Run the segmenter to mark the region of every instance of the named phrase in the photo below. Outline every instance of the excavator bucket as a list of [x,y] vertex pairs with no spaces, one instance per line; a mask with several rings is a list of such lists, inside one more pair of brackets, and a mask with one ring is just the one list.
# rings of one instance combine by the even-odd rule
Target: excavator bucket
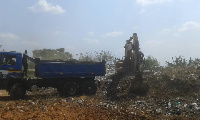
[[143,82],[143,80],[142,76],[140,77],[136,76],[131,80],[130,93],[138,96],[145,96],[149,90],[149,85],[148,84]]

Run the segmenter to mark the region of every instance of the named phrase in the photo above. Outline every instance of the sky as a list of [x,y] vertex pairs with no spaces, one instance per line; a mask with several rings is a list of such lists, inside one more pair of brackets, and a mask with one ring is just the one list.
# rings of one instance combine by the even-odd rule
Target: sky
[[0,50],[11,51],[24,52],[24,50],[28,50],[28,54],[32,56],[32,51],[37,49],[50,49],[65,48],[65,51],[73,54],[74,58],[78,58],[79,53],[99,51],[103,50],[105,51],[109,51],[115,56],[121,58],[124,56],[124,46],[126,41],[135,33],[137,33],[139,39],[141,51],[144,53],[145,57],[152,56],[158,60],[163,65],[165,65],[165,61],[171,61],[173,57],[182,55],[185,59],[193,58],[200,58],[200,0],[0,0],[0,43],[1,47]]

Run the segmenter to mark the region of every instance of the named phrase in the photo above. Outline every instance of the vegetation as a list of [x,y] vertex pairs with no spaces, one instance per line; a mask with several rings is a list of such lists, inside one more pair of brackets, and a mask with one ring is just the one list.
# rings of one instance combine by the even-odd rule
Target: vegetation
[[[65,61],[72,59],[73,59],[73,55],[71,53],[67,52],[66,53],[64,48],[60,48],[58,49],[47,49],[39,50],[35,50],[31,51],[33,52],[33,58],[40,58],[42,60],[67,60]],[[35,65],[33,62],[29,62],[29,68],[33,69]]]
[[[73,57],[71,53],[67,52],[66,53],[64,48],[60,48],[58,49],[50,49],[36,50],[32,51],[33,53],[33,58],[40,58],[42,60],[67,60],[65,61],[73,59]],[[95,51],[93,54],[92,52],[80,53],[79,61],[88,61],[101,62],[103,60],[107,61],[111,61],[113,62],[115,61],[114,57],[111,52],[107,51],[103,51],[103,50],[99,52]],[[34,68],[34,63],[30,62],[29,63],[29,68]]]
[[191,56],[189,60],[187,60],[184,58],[182,57],[184,56],[180,56],[178,57],[172,57],[172,62],[170,62],[166,61],[167,65],[167,67],[180,67],[193,66],[193,67],[196,66],[200,65],[200,59],[196,58],[193,60],[192,61]]
[[[193,60],[190,57],[190,60],[186,60],[183,56],[176,57],[172,57],[172,62],[165,61],[167,65],[165,67],[161,67],[160,64],[157,59],[151,56],[147,56],[147,57],[144,61],[145,66],[144,68],[145,70],[156,71],[162,72],[162,73],[167,71],[170,72],[171,76],[170,77],[174,76],[173,75],[177,77],[183,76],[186,74],[185,72],[192,74],[198,71],[199,70],[200,72],[200,63],[200,59],[197,58]],[[69,60],[73,59],[73,55],[71,53],[67,52],[66,53],[64,48],[60,48],[58,49],[52,49],[34,50],[33,53],[33,57],[35,58],[39,58],[42,60]],[[82,61],[91,61],[100,62],[103,60],[108,61],[114,63],[116,62],[116,60],[114,56],[111,52],[101,50],[103,51],[97,52],[98,51],[92,52],[80,53],[79,60]],[[29,64],[29,68],[34,68],[34,64],[30,62]],[[190,67],[190,69],[187,68]],[[173,74],[177,73],[176,74],[176,75]]]
[[90,61],[101,62],[102,60],[109,61],[113,61],[114,60],[114,56],[108,51],[103,51],[103,50],[99,52],[95,51],[94,53],[85,52],[87,53],[81,53],[79,59],[81,61]]
[[151,56],[149,56],[145,59],[144,63],[145,65],[145,69],[148,70],[154,70],[158,69],[160,65],[157,59]]
[[36,50],[33,51],[33,57],[36,58],[40,58],[42,60],[68,60],[73,58],[73,55],[71,53],[67,52],[66,53],[64,48],[60,48],[58,49],[50,49]]

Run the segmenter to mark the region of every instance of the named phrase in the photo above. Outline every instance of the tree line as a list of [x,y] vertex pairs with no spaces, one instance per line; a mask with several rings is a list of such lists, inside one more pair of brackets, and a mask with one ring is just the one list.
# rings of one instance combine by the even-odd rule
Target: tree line
[[[34,50],[32,51],[33,55],[33,58],[39,58],[42,60],[65,60],[63,61],[75,60],[70,52],[66,52],[64,48],[61,48],[57,49],[50,49]],[[97,52],[99,51],[80,53],[79,56],[78,61],[89,61],[100,62],[103,60],[108,61],[114,63],[119,60],[119,59],[114,56],[111,52],[102,50],[101,51]],[[166,61],[166,67],[186,66],[196,65],[200,64],[200,59],[197,58],[193,60],[190,57],[190,60],[186,60],[183,56],[178,56],[180,57],[172,57],[172,62],[170,62]],[[160,64],[158,60],[152,56],[148,56],[144,59],[145,69],[150,70],[154,70],[158,68],[160,68]],[[29,61],[30,67],[31,68],[33,68],[34,64],[30,62]]]

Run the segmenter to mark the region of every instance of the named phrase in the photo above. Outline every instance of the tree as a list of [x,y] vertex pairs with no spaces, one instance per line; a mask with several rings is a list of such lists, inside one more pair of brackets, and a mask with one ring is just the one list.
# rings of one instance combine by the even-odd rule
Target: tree
[[155,70],[156,68],[156,67],[160,66],[160,65],[157,59],[151,56],[148,56],[145,60],[145,68],[149,70]]
[[[72,53],[71,55],[69,52],[65,52],[65,49],[64,48],[60,48],[58,49],[47,49],[39,50],[35,50],[31,51],[33,52],[33,58],[40,58],[42,60],[63,60],[67,61],[68,60],[73,59]],[[34,63],[29,61],[29,68],[33,69],[35,65]]]
[[66,60],[73,59],[72,53],[71,55],[69,52],[65,52],[65,49],[64,48],[60,48],[58,49],[50,49],[36,50],[33,51],[33,57],[36,58],[40,58],[42,60]]
[[92,53],[85,52],[87,53],[82,54],[84,53],[80,53],[80,55],[79,60],[82,61],[93,61],[93,57]]
[[183,59],[183,56],[178,56],[180,57],[174,57],[176,58],[172,57],[172,62],[170,62],[166,61],[167,67],[177,67],[180,66],[178,67],[182,66],[186,66],[187,64],[186,60],[187,61],[184,57]]
[[92,53],[87,52],[83,54],[84,53],[80,53],[80,55],[79,60],[82,61],[90,61],[101,62],[102,60],[109,61],[113,61],[114,60],[114,56],[108,51],[103,51],[103,50],[99,52],[95,51],[96,52]]

